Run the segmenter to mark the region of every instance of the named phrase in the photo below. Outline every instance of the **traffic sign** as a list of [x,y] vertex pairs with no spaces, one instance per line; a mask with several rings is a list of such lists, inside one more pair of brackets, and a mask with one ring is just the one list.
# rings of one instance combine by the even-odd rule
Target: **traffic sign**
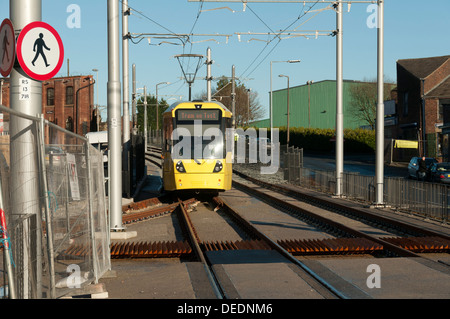
[[4,19],[0,27],[0,74],[5,77],[9,75],[13,67],[15,59],[15,39],[14,28],[11,21],[8,19]]
[[17,43],[17,59],[22,68],[27,75],[36,80],[44,81],[49,79],[58,73],[62,65],[64,57],[64,50],[62,41],[59,35],[55,29],[47,23],[39,21],[35,21],[25,26],[18,36]]

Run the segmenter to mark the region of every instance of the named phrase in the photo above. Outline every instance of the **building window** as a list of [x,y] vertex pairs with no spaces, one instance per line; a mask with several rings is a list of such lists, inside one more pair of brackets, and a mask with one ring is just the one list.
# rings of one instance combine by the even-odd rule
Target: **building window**
[[408,110],[409,96],[408,92],[404,92],[406,93],[403,93],[403,115],[404,117],[408,116]]
[[441,121],[442,122],[444,117],[443,115],[443,111],[444,105],[439,103],[438,112],[438,121]]
[[54,88],[48,88],[47,91],[47,106],[54,106]]
[[439,103],[439,120],[440,120],[445,123],[448,124],[448,121],[450,121],[450,102],[449,100],[445,100],[443,103]]
[[68,86],[66,87],[66,91],[65,104],[68,105],[73,105],[74,103],[74,95],[73,86]]
[[73,121],[72,117],[69,116],[66,121],[65,129],[69,131],[73,132]]

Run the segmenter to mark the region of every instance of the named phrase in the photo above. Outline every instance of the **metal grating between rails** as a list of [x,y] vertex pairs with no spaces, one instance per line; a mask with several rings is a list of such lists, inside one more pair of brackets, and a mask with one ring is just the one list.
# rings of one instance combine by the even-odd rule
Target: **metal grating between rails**
[[435,236],[426,236],[422,237],[406,237],[408,238],[396,237],[384,238],[384,240],[391,243],[401,247],[404,249],[418,253],[433,253],[450,252],[450,240]]
[[169,242],[155,242],[157,243],[141,242],[115,243],[111,245],[111,259],[126,258],[168,258],[181,257],[189,255],[192,251],[191,247],[188,242],[184,241],[173,241]]
[[[122,216],[122,223],[127,224],[144,220],[151,218],[158,217],[172,212],[178,207],[179,203],[177,202],[167,205],[163,206],[153,207],[134,212],[127,213]],[[187,205],[192,204],[196,200],[192,198],[183,202],[183,204]],[[146,206],[141,206],[144,207]]]
[[296,240],[281,240],[277,242],[290,253],[294,255],[331,254],[335,255],[342,254],[370,254],[376,251],[383,251],[383,245],[376,243],[365,238],[328,238],[326,239],[318,239]]
[[151,206],[161,205],[162,204],[159,198],[149,198],[151,199],[144,200],[137,202],[135,202],[128,204],[122,206],[122,211],[125,212],[136,210],[145,209]]
[[241,240],[237,241],[225,241],[217,242],[219,241],[213,242],[204,242],[200,243],[200,247],[201,247],[203,251],[212,251],[235,250],[271,250],[272,248],[265,242],[261,240]]

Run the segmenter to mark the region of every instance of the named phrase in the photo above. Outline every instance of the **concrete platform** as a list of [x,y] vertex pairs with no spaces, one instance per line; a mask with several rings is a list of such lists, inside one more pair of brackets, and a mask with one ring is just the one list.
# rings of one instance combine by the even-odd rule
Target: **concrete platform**
[[[295,267],[283,257],[274,251],[268,250],[234,250],[230,251],[211,251],[206,254],[209,260],[213,265],[215,273],[223,288],[228,299],[324,299],[323,295],[311,287],[296,271]],[[232,263],[228,262],[233,259]]]
[[[353,258],[350,262],[349,259],[329,258],[312,260],[304,260],[303,262],[308,266],[314,266],[318,263],[345,280],[352,285],[358,288],[374,299],[450,299],[450,277],[449,272],[450,268],[446,266],[431,268],[427,261],[415,258]],[[374,275],[376,271],[368,269],[369,265],[377,265],[379,268],[379,278],[380,288],[368,288],[367,281],[373,282],[369,276]]]

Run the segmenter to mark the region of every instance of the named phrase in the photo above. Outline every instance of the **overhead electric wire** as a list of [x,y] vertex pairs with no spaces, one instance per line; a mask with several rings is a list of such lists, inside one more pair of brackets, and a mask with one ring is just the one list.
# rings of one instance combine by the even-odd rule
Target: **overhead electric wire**
[[[240,77],[245,77],[243,76],[249,77],[265,60],[274,50],[278,45],[281,41],[280,34],[287,30],[299,20],[309,13],[319,1],[320,0],[317,0],[314,4],[310,6],[308,10],[304,13],[304,8],[303,6],[302,10],[296,20],[294,21],[285,28],[276,34],[266,45],[250,64],[242,73]],[[266,50],[270,43],[272,43],[277,37],[279,40],[274,46],[264,57],[247,75],[246,73],[250,68],[258,59],[265,50]],[[242,0],[240,0],[244,3],[246,1]],[[247,4],[247,9],[248,7],[248,2]]]
[[[162,25],[156,21],[144,14],[143,12],[136,9],[127,4],[128,8],[137,13],[144,18],[148,20],[157,25],[163,29],[174,35],[179,35],[166,27]],[[122,0],[119,0],[120,3],[123,3]]]

